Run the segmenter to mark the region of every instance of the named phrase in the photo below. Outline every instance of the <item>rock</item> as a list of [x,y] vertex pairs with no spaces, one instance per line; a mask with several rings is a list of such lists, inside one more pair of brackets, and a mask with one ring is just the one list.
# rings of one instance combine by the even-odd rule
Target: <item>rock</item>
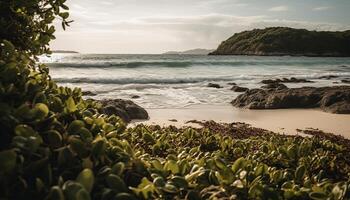
[[350,84],[350,79],[344,79],[340,81],[343,83],[345,83]]
[[318,78],[321,79],[326,79],[328,80],[332,79],[337,78],[340,76],[330,75],[325,75],[327,76],[322,76]]
[[236,83],[232,82],[228,83],[226,84],[228,85],[238,85]]
[[101,113],[109,115],[113,115],[113,114],[120,117],[126,122],[130,122],[131,120],[138,119],[148,119],[149,117],[147,111],[143,108],[133,102],[129,100],[115,99],[106,99],[98,101],[102,104],[102,107],[100,111]]
[[96,96],[97,94],[91,91],[83,91],[82,94],[84,96]]
[[221,88],[223,87],[218,84],[212,83],[208,83],[207,87],[216,88]]
[[237,86],[233,86],[231,89],[232,91],[237,92],[245,92],[249,90],[248,88]]
[[141,97],[138,95],[134,95],[130,97],[133,99],[137,99]]
[[270,109],[293,108],[320,108],[324,111],[333,113],[344,114],[350,114],[350,86],[334,86],[332,87],[324,87],[318,88],[312,87],[292,88],[288,88],[277,90],[273,90],[255,89],[249,90],[243,94],[239,95],[236,99],[231,102],[233,106],[246,108],[251,109]]
[[267,89],[277,89],[277,90],[289,88],[287,86],[281,83],[270,83],[265,85],[264,85],[260,88]]
[[293,77],[289,78],[291,79],[286,78],[280,79],[269,79],[261,81],[261,83],[265,84],[269,84],[284,83],[313,83],[313,81],[308,80],[304,79],[300,79]]
[[167,121],[174,122],[178,122],[178,120],[174,119],[170,119]]

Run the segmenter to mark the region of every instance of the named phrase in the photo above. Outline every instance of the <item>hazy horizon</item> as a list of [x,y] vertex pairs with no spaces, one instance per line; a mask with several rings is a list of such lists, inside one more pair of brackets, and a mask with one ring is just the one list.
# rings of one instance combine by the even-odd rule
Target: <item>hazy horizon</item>
[[208,49],[215,49],[221,41],[225,40],[234,33],[255,28],[263,28],[273,26],[286,26],[296,28],[305,28],[311,30],[345,30],[350,29],[350,12],[350,1],[342,0],[327,1],[323,0],[312,0],[306,1],[298,0],[291,2],[284,0],[268,0],[264,1],[252,0],[181,0],[177,1],[161,0],[146,0],[142,1],[132,0],[126,2],[119,0],[104,0],[98,1],[86,0],[82,1],[72,0],[66,2],[70,8],[70,19],[74,21],[65,32],[57,25],[56,40],[51,43],[51,49],[58,50],[72,50],[84,53],[145,54],[157,54],[169,51],[181,51],[199,48]]

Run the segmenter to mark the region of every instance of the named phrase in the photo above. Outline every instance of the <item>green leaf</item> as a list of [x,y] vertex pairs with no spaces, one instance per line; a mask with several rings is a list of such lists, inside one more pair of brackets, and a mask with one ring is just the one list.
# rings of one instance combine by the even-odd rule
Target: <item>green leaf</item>
[[297,181],[301,181],[303,177],[304,176],[306,171],[306,168],[303,164],[302,166],[300,166],[297,168],[295,173],[295,177]]
[[128,193],[118,193],[115,197],[114,199],[117,200],[136,200],[136,198],[132,195]]
[[63,12],[58,15],[61,16],[63,19],[67,19],[69,17],[69,13],[67,12]]
[[155,143],[155,141],[153,137],[150,133],[144,133],[143,135],[143,139],[146,143],[153,144]]
[[114,164],[111,170],[112,173],[119,176],[122,174],[125,168],[125,164],[121,162],[117,162],[119,163]]
[[314,200],[326,200],[328,197],[326,193],[322,192],[311,192],[309,195],[310,198]]
[[36,117],[40,119],[42,119],[46,117],[48,115],[49,111],[48,107],[44,104],[42,103],[38,103],[36,104],[35,104],[34,108],[36,111]]
[[242,158],[237,159],[232,166],[232,172],[235,173],[236,173],[245,166],[246,161],[245,158],[241,157]]
[[105,153],[106,145],[105,141],[101,139],[98,140],[93,142],[92,151],[92,155],[96,157],[97,158],[98,158],[104,154]]
[[70,97],[66,100],[66,104],[68,112],[69,112],[71,113],[76,111],[77,109],[74,99],[71,97]]
[[77,132],[77,134],[79,134],[83,141],[90,142],[94,139],[93,138],[92,134],[87,128],[84,127],[80,128]]
[[86,190],[82,189],[80,190],[76,193],[76,198],[74,199],[79,200],[89,200],[91,199],[89,194]]
[[83,185],[85,189],[89,192],[91,192],[92,189],[94,184],[94,174],[92,170],[90,169],[83,169],[85,170],[81,171],[76,180],[78,182]]
[[54,130],[49,130],[51,131],[46,132],[48,140],[48,142],[52,148],[57,148],[61,146],[62,144],[62,137],[60,133],[58,131]]
[[16,165],[17,154],[12,150],[5,150],[0,152],[0,174],[4,173],[4,174],[12,172],[15,169]]
[[165,164],[164,166],[164,170],[169,171],[173,174],[175,174],[179,173],[180,170],[178,164],[177,165],[176,161],[172,160],[168,160]]
[[52,186],[48,195],[47,199],[54,200],[65,200],[63,192],[58,186],[53,186],[53,188]]
[[70,123],[67,129],[67,132],[72,135],[75,134],[75,135],[79,133],[77,132],[86,125],[85,124],[83,121],[79,120],[74,120],[74,121]]
[[65,10],[69,10],[69,7],[64,4],[62,4],[61,7],[62,8]]
[[75,138],[71,138],[70,141],[70,145],[71,149],[79,155],[79,156],[84,158],[88,156],[89,155],[84,142],[79,139]]
[[155,190],[155,187],[152,182],[151,182],[145,177],[143,178],[142,178],[141,182],[138,186],[137,188],[131,188],[132,191],[146,199],[149,199],[151,197]]
[[37,134],[33,129],[33,128],[29,126],[24,124],[20,124],[15,127],[15,134],[19,136],[27,137],[36,136]]
[[119,192],[127,192],[128,190],[126,185],[122,179],[118,176],[113,174],[110,174],[106,179],[108,186],[112,189]]

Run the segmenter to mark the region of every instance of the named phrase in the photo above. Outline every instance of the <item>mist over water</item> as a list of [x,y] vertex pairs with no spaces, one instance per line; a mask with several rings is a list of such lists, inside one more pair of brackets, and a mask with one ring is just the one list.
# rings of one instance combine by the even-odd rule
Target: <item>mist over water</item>
[[[87,90],[97,94],[96,99],[111,98],[121,98],[128,99],[137,94],[140,98],[132,100],[147,108],[174,108],[197,104],[221,105],[229,103],[239,94],[229,90],[232,86],[228,84],[233,82],[242,87],[255,88],[262,86],[259,82],[264,79],[284,78],[297,77],[316,81],[316,83],[298,84],[285,84],[290,87],[311,86],[318,87],[336,84],[332,83],[350,77],[350,58],[291,57],[230,56],[171,55],[145,55],[81,54],[54,54],[50,57],[42,57],[41,61],[49,65],[51,75],[60,85],[81,87],[83,90]],[[216,83],[224,87],[219,89],[206,87],[208,83]],[[330,80],[320,79],[320,77],[329,75],[340,76]]]

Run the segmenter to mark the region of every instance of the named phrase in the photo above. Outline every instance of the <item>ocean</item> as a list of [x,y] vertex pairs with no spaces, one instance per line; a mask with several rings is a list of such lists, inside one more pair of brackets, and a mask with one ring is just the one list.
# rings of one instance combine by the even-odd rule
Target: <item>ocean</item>
[[[50,68],[50,73],[53,79],[60,85],[72,87],[80,87],[86,91],[90,91],[96,94],[95,99],[114,98],[131,99],[145,108],[181,108],[192,105],[226,105],[241,93],[232,92],[230,83],[235,83],[241,87],[256,88],[263,86],[260,81],[265,79],[286,78],[294,77],[299,78],[305,78],[316,82],[314,83],[285,84],[290,87],[312,86],[316,87],[334,85],[342,79],[350,78],[350,58],[291,57],[229,56],[181,55],[126,55],[104,54],[54,54],[49,57],[40,57],[41,62],[47,64]],[[206,87],[210,83],[215,83],[221,85],[220,89]],[[330,75],[339,77],[328,80],[321,77]],[[132,99],[136,95],[141,98]]]

